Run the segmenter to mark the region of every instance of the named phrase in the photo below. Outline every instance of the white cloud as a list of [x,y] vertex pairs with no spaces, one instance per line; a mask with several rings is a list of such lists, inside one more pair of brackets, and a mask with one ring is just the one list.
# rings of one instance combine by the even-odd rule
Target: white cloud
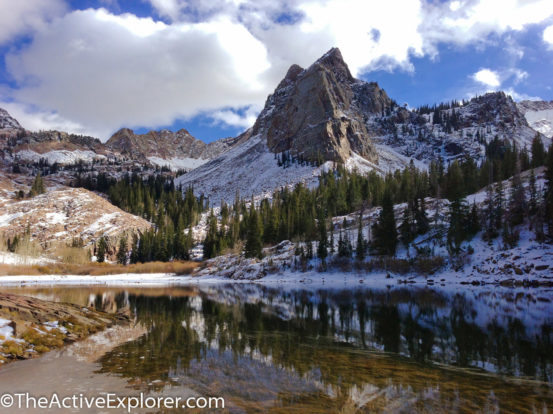
[[44,26],[49,19],[62,15],[65,10],[65,5],[63,0],[27,0],[23,1],[19,0],[0,0],[0,45],[13,39],[14,37],[32,32]]
[[514,83],[517,84],[528,78],[529,76],[528,72],[515,68],[511,70],[512,74],[514,77]]
[[473,79],[478,82],[492,88],[496,88],[500,86],[501,82],[498,73],[493,71],[485,68],[480,70],[472,75]]
[[553,25],[551,25],[546,28],[543,33],[543,40],[551,46],[549,47],[553,47]]
[[[436,56],[441,43],[458,45],[484,44],[491,35],[521,30],[530,24],[543,22],[553,15],[553,2],[549,0],[516,1],[504,0],[499,6],[496,0],[458,0],[451,2],[412,0],[390,0],[385,2],[374,0],[148,0],[164,21],[127,14],[116,15],[102,9],[71,12],[49,24],[47,20],[56,13],[41,13],[40,24],[32,24],[34,34],[30,44],[5,56],[8,71],[18,84],[18,88],[5,94],[7,98],[26,106],[35,105],[45,114],[54,114],[90,131],[103,131],[102,139],[121,126],[142,126],[154,128],[171,124],[177,119],[206,113],[218,122],[245,127],[251,124],[254,112],[235,111],[231,108],[260,107],[293,62],[306,67],[333,46],[338,46],[354,74],[380,69],[413,71],[412,56]],[[528,74],[489,70],[474,75],[474,81],[495,89],[513,75],[515,83],[524,80]],[[38,0],[18,1],[0,0],[0,13],[9,1],[10,12],[24,4],[61,4],[61,0]],[[510,55],[521,58],[524,52],[516,43],[505,41]],[[550,26],[543,34],[544,40],[553,44],[553,30]],[[0,44],[7,30],[0,23]],[[101,0],[107,3],[117,4],[114,0]]]
[[425,22],[421,29],[424,34],[425,46],[431,49],[438,43],[453,43],[461,45],[486,42],[487,36],[493,33],[502,34],[510,30],[521,31],[528,25],[542,22],[553,15],[553,2],[549,0],[464,0],[461,6],[453,9],[446,3],[438,2],[430,2],[425,4]]
[[252,126],[255,122],[258,115],[262,108],[255,105],[253,105],[246,108],[246,109],[242,114],[232,109],[225,109],[216,111],[210,114],[210,116],[215,122],[216,125],[222,123],[229,126],[238,127],[246,129]]
[[506,93],[512,97],[515,101],[528,100],[541,100],[543,99],[537,96],[532,96],[524,93],[520,93],[516,91],[512,88],[509,88],[505,90]]
[[36,105],[48,112],[55,111],[79,125],[86,125],[95,130],[101,129],[112,131],[122,126],[142,126],[153,127],[171,124],[176,118],[193,116],[201,112],[226,107],[244,106],[265,99],[267,91],[260,82],[259,76],[269,67],[265,47],[242,26],[221,18],[208,23],[167,25],[148,18],[144,19],[128,14],[115,16],[102,9],[72,12],[36,35],[32,44],[21,52],[7,56],[7,67],[22,87],[11,92],[17,102]]
[[41,110],[34,107],[14,102],[0,102],[0,108],[4,109],[14,118],[18,121],[23,128],[33,131],[48,130],[55,130],[78,134],[89,135],[97,137],[109,132],[108,130],[94,130],[64,118],[55,112],[50,112]]

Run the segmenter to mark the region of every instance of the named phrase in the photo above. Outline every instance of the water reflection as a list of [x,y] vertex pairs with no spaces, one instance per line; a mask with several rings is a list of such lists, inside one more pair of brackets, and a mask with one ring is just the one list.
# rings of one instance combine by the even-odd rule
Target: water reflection
[[34,290],[33,295],[47,295],[109,311],[127,306],[149,332],[135,341],[120,346],[102,357],[100,371],[126,377],[133,386],[162,391],[178,385],[188,387],[206,395],[225,396],[232,412],[513,412],[546,412],[553,408],[553,308],[551,291],[480,288],[461,292],[424,288],[399,288],[340,290],[273,289],[256,285],[231,285],[218,287],[156,290],[70,289]]

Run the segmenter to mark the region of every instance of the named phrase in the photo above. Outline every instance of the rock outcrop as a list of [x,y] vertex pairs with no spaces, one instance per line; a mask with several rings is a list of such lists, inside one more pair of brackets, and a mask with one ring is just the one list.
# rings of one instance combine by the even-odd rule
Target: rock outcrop
[[171,160],[179,160],[192,159],[205,161],[216,157],[230,148],[235,142],[235,138],[225,138],[208,144],[193,137],[188,131],[184,129],[174,132],[168,130],[150,131],[144,134],[135,134],[133,130],[127,128],[123,128],[115,133],[106,143],[106,147],[137,160],[153,160],[160,159],[159,163],[166,159],[170,165]]
[[345,162],[353,152],[371,161],[376,161],[378,157],[371,141],[374,131],[367,129],[365,120],[368,114],[385,112],[393,105],[392,101],[376,83],[368,83],[354,79],[342,57],[339,49],[333,48],[307,69],[303,69],[297,65],[292,65],[272,95],[268,97],[264,108],[253,127],[252,135],[260,135],[265,139],[270,150],[276,153],[290,151],[292,155],[309,161],[322,160]]

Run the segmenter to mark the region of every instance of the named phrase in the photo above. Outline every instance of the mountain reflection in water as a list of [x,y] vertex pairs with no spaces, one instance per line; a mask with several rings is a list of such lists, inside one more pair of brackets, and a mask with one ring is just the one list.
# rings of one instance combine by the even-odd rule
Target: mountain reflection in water
[[100,372],[118,375],[128,379],[131,385],[163,392],[175,386],[187,386],[201,394],[226,397],[228,412],[322,413],[387,412],[551,412],[553,408],[553,290],[521,290],[479,287],[460,291],[413,287],[310,290],[295,288],[280,289],[255,285],[235,284],[204,287],[153,289],[78,288],[18,289],[22,293],[98,307],[111,312],[127,305],[149,332],[137,340],[119,346],[99,359]]

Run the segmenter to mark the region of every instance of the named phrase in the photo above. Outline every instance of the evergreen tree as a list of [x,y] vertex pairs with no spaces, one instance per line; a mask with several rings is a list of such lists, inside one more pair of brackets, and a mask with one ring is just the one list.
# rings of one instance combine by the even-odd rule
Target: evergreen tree
[[493,218],[494,222],[493,223],[495,231],[498,232],[503,228],[504,203],[504,192],[503,185],[502,181],[498,181],[495,186],[495,189],[493,203],[494,207],[493,214]]
[[248,220],[247,235],[245,249],[245,257],[248,258],[262,258],[262,235],[257,212],[253,204],[253,199]]
[[40,173],[40,171],[35,178],[31,187],[31,189],[29,193],[29,197],[33,197],[37,195],[44,194],[46,191],[45,185],[42,177]]
[[127,238],[123,236],[120,240],[119,246],[117,254],[117,261],[119,264],[126,265],[127,263],[127,249],[128,251],[127,242]]
[[545,164],[546,158],[546,154],[544,145],[538,132],[534,138],[533,138],[531,146],[531,152],[532,156],[531,165],[534,169],[535,168],[539,167]]
[[365,255],[366,245],[367,243],[363,236],[363,229],[362,214],[360,214],[359,219],[356,250],[356,258],[361,261],[365,259]]
[[219,246],[218,225],[216,215],[215,217],[214,213],[212,209],[207,223],[208,228],[207,232],[206,237],[203,244],[203,255],[205,259],[213,258],[219,254]]
[[509,208],[508,213],[510,226],[514,226],[522,224],[527,207],[526,203],[526,199],[525,192],[520,175],[518,171],[513,177],[511,185],[510,197],[509,202]]
[[416,235],[416,228],[414,208],[413,204],[410,201],[404,210],[402,222],[399,227],[400,235],[401,242],[407,247],[414,239]]
[[391,256],[395,255],[398,240],[397,239],[397,232],[393,206],[391,195],[389,190],[384,192],[382,203],[382,210],[381,210],[378,222],[375,224],[373,232],[374,236],[373,242],[373,246],[378,253],[382,255],[387,255]]
[[449,225],[447,237],[449,250],[454,254],[460,253],[461,243],[468,237],[467,226],[469,219],[467,204],[465,199],[458,199],[451,202],[449,208]]
[[548,233],[549,237],[553,237],[553,145],[550,145],[548,153],[546,163],[545,179],[546,179],[545,187],[544,202],[544,207],[543,211],[544,215],[544,222],[546,226]]
[[327,235],[326,222],[323,214],[321,212],[319,215],[318,223],[319,241],[317,250],[317,254],[318,258],[322,260],[323,264],[325,263],[325,260],[328,255],[328,239]]
[[[528,207],[528,212],[530,216],[534,216],[537,212],[538,200],[538,195],[536,182],[536,178],[533,167],[530,173],[528,191],[528,200],[529,198]],[[529,222],[532,223],[532,220]]]
[[468,219],[467,229],[468,237],[471,238],[478,233],[481,229],[478,207],[474,201],[471,207]]
[[97,251],[96,258],[97,256],[97,261],[98,263],[102,263],[105,261],[105,257],[107,248],[107,243],[105,237],[102,236],[99,240],[98,242]]

